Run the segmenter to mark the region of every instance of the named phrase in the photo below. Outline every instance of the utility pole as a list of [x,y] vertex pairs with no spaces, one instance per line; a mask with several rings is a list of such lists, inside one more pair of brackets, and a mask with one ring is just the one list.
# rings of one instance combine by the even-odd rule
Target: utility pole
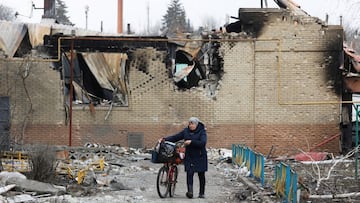
[[149,10],[150,10],[149,6],[149,2],[147,2],[147,33],[148,35],[150,31],[149,30]]
[[85,9],[86,23],[86,31],[88,28],[88,18],[89,6],[87,5],[86,4]]
[[265,2],[265,7],[268,8],[267,0],[261,0],[261,8],[264,8],[264,5],[263,5]]

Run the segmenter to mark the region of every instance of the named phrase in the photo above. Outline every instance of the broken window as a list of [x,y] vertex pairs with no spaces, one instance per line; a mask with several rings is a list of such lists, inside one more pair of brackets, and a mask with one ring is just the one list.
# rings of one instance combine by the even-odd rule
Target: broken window
[[210,92],[209,96],[213,96],[219,80],[220,80],[223,74],[223,59],[220,55],[219,50],[220,46],[220,42],[214,41],[209,40],[208,42],[202,44],[195,48],[190,48],[185,44],[181,47],[177,45],[169,48],[170,55],[173,59],[172,70],[172,74],[171,76],[179,89],[189,89],[193,87],[203,86],[205,88],[209,88]]
[[95,106],[104,106],[108,105],[119,106],[128,106],[128,99],[125,67],[127,63],[127,54],[119,53],[74,53],[72,66],[73,70],[72,83],[71,85],[71,58],[69,53],[63,53],[62,58],[62,78],[64,82],[64,90],[65,102],[69,103],[70,90],[72,84],[73,90],[72,101],[76,104],[92,104]]
[[174,80],[177,86],[182,89],[186,88],[188,89],[194,86],[198,86],[198,84],[199,80],[204,79],[205,79],[205,74],[197,61],[193,60],[191,55],[181,50],[176,52],[175,66],[174,75]]
[[[132,52],[130,50],[147,47],[154,47],[158,50],[167,50],[167,46],[166,37],[120,36],[87,36],[76,39],[72,36],[61,33],[57,33],[44,36],[44,48],[49,58],[56,59],[61,55],[61,61],[52,63],[54,69],[60,70],[61,78],[64,82],[64,91],[65,101],[68,105],[70,98],[70,89],[73,87],[72,102],[78,104],[91,104],[90,108],[93,106],[111,106],[128,107],[128,84],[129,56]],[[75,53],[72,57],[70,55],[71,50]],[[73,79],[71,83],[71,71],[73,74]],[[71,64],[71,57],[73,61]],[[73,71],[70,70],[72,66]]]

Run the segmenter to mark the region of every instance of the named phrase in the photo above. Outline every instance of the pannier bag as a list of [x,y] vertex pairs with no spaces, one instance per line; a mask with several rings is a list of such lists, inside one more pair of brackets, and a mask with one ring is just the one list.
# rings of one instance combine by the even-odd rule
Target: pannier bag
[[164,142],[158,143],[154,150],[152,152],[152,160],[150,160],[154,163],[162,163],[171,162],[175,161],[176,155],[176,144],[168,141],[166,141]]

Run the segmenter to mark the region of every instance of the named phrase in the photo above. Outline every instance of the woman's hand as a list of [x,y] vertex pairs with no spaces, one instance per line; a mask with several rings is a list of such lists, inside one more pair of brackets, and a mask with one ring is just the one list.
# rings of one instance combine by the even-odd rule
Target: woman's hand
[[165,138],[161,138],[157,141],[160,143],[165,141]]
[[191,140],[185,140],[184,145],[187,146],[191,144]]

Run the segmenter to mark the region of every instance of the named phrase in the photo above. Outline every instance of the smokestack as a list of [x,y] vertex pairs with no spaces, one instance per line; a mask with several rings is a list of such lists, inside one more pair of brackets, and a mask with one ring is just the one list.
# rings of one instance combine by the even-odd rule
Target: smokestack
[[118,23],[117,32],[120,34],[124,33],[123,32],[123,0],[118,0]]
[[[42,18],[55,18],[55,0],[44,0],[44,16],[43,14]],[[34,9],[38,9],[40,8],[35,8],[35,6],[33,3]]]
[[127,25],[127,34],[131,34],[131,28],[129,22]]
[[329,16],[326,12],[326,16],[325,21],[326,25],[328,25],[328,22]]

